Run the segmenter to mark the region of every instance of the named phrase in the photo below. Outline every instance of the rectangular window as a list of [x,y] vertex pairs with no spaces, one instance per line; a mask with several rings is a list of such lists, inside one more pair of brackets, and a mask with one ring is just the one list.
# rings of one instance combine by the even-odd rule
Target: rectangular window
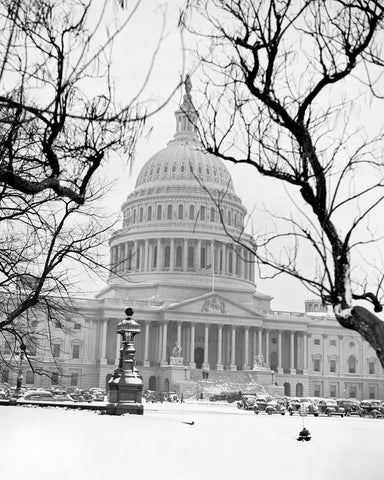
[[321,385],[319,384],[314,384],[314,396],[316,397],[320,397],[321,395]]
[[316,358],[314,360],[314,371],[316,372],[320,372],[320,359]]
[[331,384],[330,387],[330,397],[331,397],[335,398],[337,395],[337,386],[333,384]]
[[357,390],[356,385],[351,385],[350,388],[350,398],[357,398]]
[[10,345],[7,341],[4,345],[3,352],[4,355],[9,355],[11,354],[11,350]]
[[26,372],[26,384],[34,384],[34,372],[30,370]]
[[61,345],[59,344],[54,344],[53,347],[53,357],[60,357],[60,355]]
[[77,386],[78,384],[78,374],[77,372],[73,372],[72,374],[71,372],[71,386]]
[[331,359],[330,362],[330,372],[335,373],[336,371],[336,361],[335,359]]
[[369,364],[369,374],[375,374],[375,363],[372,361],[370,361]]
[[80,345],[73,345],[73,353],[72,358],[76,359],[80,358]]
[[376,386],[374,385],[369,385],[369,399],[375,399],[376,397]]
[[75,323],[74,328],[76,330],[81,330],[81,324],[79,323]]
[[55,328],[56,328],[60,329],[61,327],[61,323],[58,319],[56,322],[55,320]]
[[51,385],[57,385],[58,383],[58,372],[52,372],[51,381]]
[[314,339],[314,345],[320,345],[320,339]]
[[330,346],[335,347],[336,345],[336,340],[330,340]]

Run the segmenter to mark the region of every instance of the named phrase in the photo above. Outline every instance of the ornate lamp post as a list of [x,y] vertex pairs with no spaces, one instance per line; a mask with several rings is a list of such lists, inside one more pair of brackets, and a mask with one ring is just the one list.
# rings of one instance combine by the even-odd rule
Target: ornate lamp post
[[140,326],[135,320],[131,318],[134,312],[131,308],[127,308],[125,312],[127,317],[118,324],[117,331],[122,337],[122,346],[120,350],[120,355],[119,364],[108,383],[109,387],[108,402],[106,409],[106,413],[110,415],[121,415],[126,413],[143,415],[142,394],[143,382],[141,376],[135,366],[135,354],[134,339],[135,335],[140,333]]

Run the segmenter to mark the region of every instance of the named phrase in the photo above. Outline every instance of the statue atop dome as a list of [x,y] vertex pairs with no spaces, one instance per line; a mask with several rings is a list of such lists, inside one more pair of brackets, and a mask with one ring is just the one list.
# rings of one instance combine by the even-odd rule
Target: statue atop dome
[[184,82],[186,94],[189,98],[191,97],[192,83],[189,74],[186,74]]

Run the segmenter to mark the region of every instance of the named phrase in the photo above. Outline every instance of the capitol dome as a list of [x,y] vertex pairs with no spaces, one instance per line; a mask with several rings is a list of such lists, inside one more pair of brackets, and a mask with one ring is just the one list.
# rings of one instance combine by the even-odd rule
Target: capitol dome
[[[110,278],[110,283],[118,284],[128,280],[143,283],[164,282],[182,284],[197,284],[206,289],[211,281],[207,273],[210,269],[215,276],[217,284],[230,289],[242,283],[248,289],[254,289],[254,266],[252,254],[246,247],[251,241],[250,236],[244,233],[244,221],[246,210],[239,197],[235,193],[231,176],[222,161],[213,155],[204,152],[196,130],[198,115],[192,102],[190,82],[186,81],[186,89],[181,106],[176,112],[176,133],[166,147],[155,154],[144,164],[138,176],[135,187],[122,205],[123,221],[122,228],[115,232],[110,240],[112,272]],[[240,239],[244,245],[239,245],[229,237]]]

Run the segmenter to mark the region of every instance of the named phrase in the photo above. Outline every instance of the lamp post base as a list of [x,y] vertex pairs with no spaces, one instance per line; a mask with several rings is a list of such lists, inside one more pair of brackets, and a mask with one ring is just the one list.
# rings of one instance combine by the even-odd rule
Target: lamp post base
[[138,403],[108,403],[106,406],[106,414],[111,415],[118,415],[116,416],[127,414],[139,415],[143,415],[143,405]]

